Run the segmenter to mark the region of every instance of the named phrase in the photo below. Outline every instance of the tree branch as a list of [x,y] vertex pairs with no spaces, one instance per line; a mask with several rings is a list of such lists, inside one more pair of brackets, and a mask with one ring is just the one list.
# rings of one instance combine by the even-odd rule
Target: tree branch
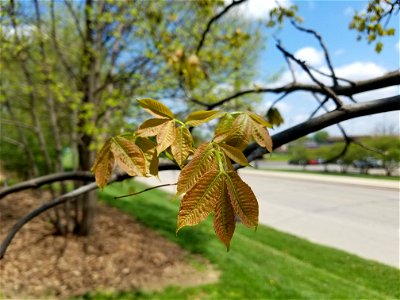
[[200,51],[203,45],[207,35],[209,32],[212,24],[222,17],[225,14],[233,7],[247,0],[233,0],[233,2],[229,5],[225,7],[222,11],[210,19],[208,23],[207,24],[206,28],[203,32],[200,40],[198,45],[196,49],[196,53],[197,55]]
[[[331,88],[336,95],[341,96],[347,96],[349,97],[357,94],[391,86],[400,85],[400,71],[396,70],[376,78],[354,82],[350,85],[333,87]],[[209,109],[213,109],[229,101],[249,94],[270,93],[290,93],[300,91],[310,92],[327,95],[320,87],[314,84],[306,84],[290,83],[283,86],[274,88],[257,88],[244,90],[235,93],[214,103],[210,104],[194,99],[190,99],[200,105],[207,107]]]
[[[345,105],[341,108],[324,114],[299,124],[272,136],[273,145],[273,149],[279,148],[283,145],[314,132],[343,121],[363,116],[392,111],[400,110],[400,96],[394,96],[377,100],[361,103]],[[244,152],[249,162],[261,157],[267,153],[266,149],[259,146],[253,143],[246,148]]]
[[[75,171],[73,172],[67,172],[50,174],[16,184],[10,187],[4,188],[0,191],[0,199],[10,194],[24,190],[34,188],[38,188],[44,185],[56,182],[68,180],[95,181],[95,177],[91,173],[87,171]],[[168,170],[175,170],[179,169],[175,164],[171,163],[161,163],[159,166],[159,171]],[[118,180],[121,180],[132,177],[126,174],[127,173],[123,173],[118,175]]]

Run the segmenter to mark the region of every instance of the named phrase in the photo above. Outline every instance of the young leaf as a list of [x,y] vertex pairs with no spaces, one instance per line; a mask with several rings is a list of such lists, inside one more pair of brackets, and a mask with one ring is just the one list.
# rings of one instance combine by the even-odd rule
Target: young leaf
[[251,130],[252,122],[250,118],[247,114],[243,113],[236,117],[236,118],[233,122],[230,130],[231,134],[230,135],[226,140],[225,142],[229,145],[238,148],[242,150],[249,144],[251,137]]
[[284,123],[284,121],[278,109],[274,107],[269,109],[266,115],[267,119],[268,120],[270,124],[275,125],[278,127],[279,126],[283,123]]
[[218,111],[207,111],[201,110],[203,111],[196,111],[190,114],[185,121],[186,125],[188,126],[192,126],[194,127],[209,121],[216,118],[220,117],[223,113],[222,113]]
[[221,189],[221,193],[219,198],[214,209],[214,228],[217,235],[221,242],[226,245],[228,252],[229,250],[230,244],[233,234],[235,230],[235,215],[229,196],[225,181]]
[[157,144],[150,140],[151,139],[141,137],[137,137],[135,141],[135,144],[141,149],[144,154],[146,161],[146,174],[150,174],[156,176],[158,175],[158,158],[156,148]]
[[144,177],[146,174],[146,167],[145,158],[143,153],[140,148],[131,141],[122,137],[118,136],[111,139],[111,150],[115,157],[119,166],[126,172],[131,176],[143,175]]
[[253,112],[248,111],[247,113],[251,118],[252,119],[257,123],[263,126],[263,127],[267,127],[272,128],[272,125],[263,118],[257,114]]
[[248,166],[249,164],[247,159],[242,152],[242,151],[234,147],[230,146],[226,144],[219,144],[219,145],[225,154],[231,159],[237,163],[244,166]]
[[188,157],[192,152],[192,146],[193,142],[192,137],[190,132],[186,126],[182,126],[175,128],[175,140],[172,144],[171,147],[171,151],[175,160],[180,167],[182,168]]
[[216,170],[211,170],[202,176],[200,180],[194,186],[190,191],[186,193],[181,202],[179,210],[177,228],[177,233],[182,227],[195,225],[205,219],[214,208],[218,199],[220,198],[221,188],[223,185],[223,176]]
[[97,185],[101,188],[107,185],[109,179],[112,173],[114,166],[115,161],[114,156],[110,149],[111,143],[111,139],[108,139],[98,153],[95,161],[93,166],[91,170],[95,175]]
[[162,118],[155,118],[147,120],[146,121],[142,123],[136,133],[140,136],[144,137],[155,136],[159,134],[162,127],[166,122],[170,121],[170,119]]
[[170,146],[174,142],[175,138],[175,123],[173,119],[162,125],[160,132],[157,136],[157,150],[158,154],[159,154]]
[[254,194],[250,187],[245,183],[242,180],[239,176],[235,171],[229,171],[226,176],[226,180],[227,188],[230,200],[233,208],[235,212],[240,218],[243,223],[244,224],[249,227],[258,226],[258,203]]
[[147,98],[145,99],[138,100],[139,104],[147,111],[151,114],[157,117],[173,119],[174,118],[174,114],[172,113],[170,109],[160,102],[156,100]]
[[260,146],[265,147],[271,154],[273,149],[272,140],[268,132],[265,128],[260,125],[255,123],[252,128],[252,135],[254,139]]
[[178,179],[177,190],[177,196],[190,190],[196,183],[207,171],[214,170],[218,169],[218,164],[216,160],[214,149],[210,143],[204,143],[196,150],[191,161],[183,168],[180,174]]
[[226,113],[221,119],[215,130],[215,136],[218,136],[230,130],[232,126],[232,124],[235,119],[231,114]]

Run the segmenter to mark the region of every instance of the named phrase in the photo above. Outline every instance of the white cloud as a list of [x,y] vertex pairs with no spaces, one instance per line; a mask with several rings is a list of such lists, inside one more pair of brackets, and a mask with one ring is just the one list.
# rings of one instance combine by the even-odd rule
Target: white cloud
[[315,67],[320,66],[324,61],[324,55],[322,51],[318,51],[318,50],[312,47],[305,47],[300,49],[294,53],[294,56],[299,59],[306,62],[308,64]]
[[386,73],[387,69],[384,68],[373,62],[353,62],[353,63],[336,68],[335,69],[336,75],[340,77],[346,78],[354,81],[367,79],[382,75]]
[[395,45],[395,47],[398,53],[399,51],[400,53],[400,39]]
[[355,9],[352,7],[347,7],[344,11],[344,15],[347,16],[353,16],[355,12]]
[[[277,7],[276,1],[270,0],[249,0],[238,6],[239,13],[244,17],[250,19],[255,19],[257,20],[262,19],[267,20],[269,17],[269,13],[273,8]],[[283,7],[287,7],[291,4],[291,0],[279,0],[278,3]],[[225,0],[225,5],[229,5],[233,1],[229,0]]]

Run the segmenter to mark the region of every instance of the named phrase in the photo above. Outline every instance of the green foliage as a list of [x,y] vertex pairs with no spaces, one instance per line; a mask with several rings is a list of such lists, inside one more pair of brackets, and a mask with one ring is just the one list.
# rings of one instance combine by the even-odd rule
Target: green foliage
[[399,1],[393,0],[370,0],[365,11],[360,12],[356,12],[349,26],[350,29],[360,32],[356,39],[360,40],[365,37],[369,43],[375,42],[375,51],[378,53],[382,52],[383,44],[380,40],[381,37],[386,36],[394,36],[397,29],[392,27],[388,28],[387,24],[392,15],[396,15],[399,11],[400,7]]
[[214,232],[212,220],[208,219],[194,230],[190,229],[183,229],[178,238],[174,231],[176,225],[174,217],[178,211],[179,204],[171,200],[172,196],[162,191],[154,190],[130,199],[114,201],[113,197],[128,192],[133,188],[140,190],[146,187],[137,184],[124,182],[110,185],[99,195],[104,201],[133,216],[144,224],[193,253],[200,254],[210,260],[221,273],[219,281],[213,284],[186,288],[175,286],[160,292],[131,291],[110,293],[98,291],[85,295],[80,299],[265,299],[349,299],[396,299],[400,296],[398,286],[399,270],[334,249],[316,244],[275,230],[262,225],[259,226],[256,233],[245,229],[241,224],[237,225],[235,237],[231,246],[232,251],[228,254],[213,236]]
[[318,132],[313,135],[313,139],[316,143],[321,144],[327,142],[327,141],[329,137],[329,133],[326,131],[320,131]]

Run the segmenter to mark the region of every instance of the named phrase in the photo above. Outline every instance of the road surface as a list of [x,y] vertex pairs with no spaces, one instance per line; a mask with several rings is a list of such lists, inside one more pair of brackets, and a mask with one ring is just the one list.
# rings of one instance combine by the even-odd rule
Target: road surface
[[[350,179],[339,177],[332,178],[334,182],[328,181],[329,177],[313,175],[309,177],[302,174],[290,174],[282,172],[274,172],[252,171],[242,170],[240,174],[244,181],[249,184],[255,193],[260,205],[260,223],[307,239],[311,241],[341,249],[368,259],[372,259],[399,268],[399,191],[397,182],[380,181],[376,180]],[[172,183],[177,181],[178,171],[165,171],[160,174],[161,183]],[[154,178],[139,180],[152,185],[159,185],[160,181]],[[166,189],[175,192],[175,187],[169,187]]]

